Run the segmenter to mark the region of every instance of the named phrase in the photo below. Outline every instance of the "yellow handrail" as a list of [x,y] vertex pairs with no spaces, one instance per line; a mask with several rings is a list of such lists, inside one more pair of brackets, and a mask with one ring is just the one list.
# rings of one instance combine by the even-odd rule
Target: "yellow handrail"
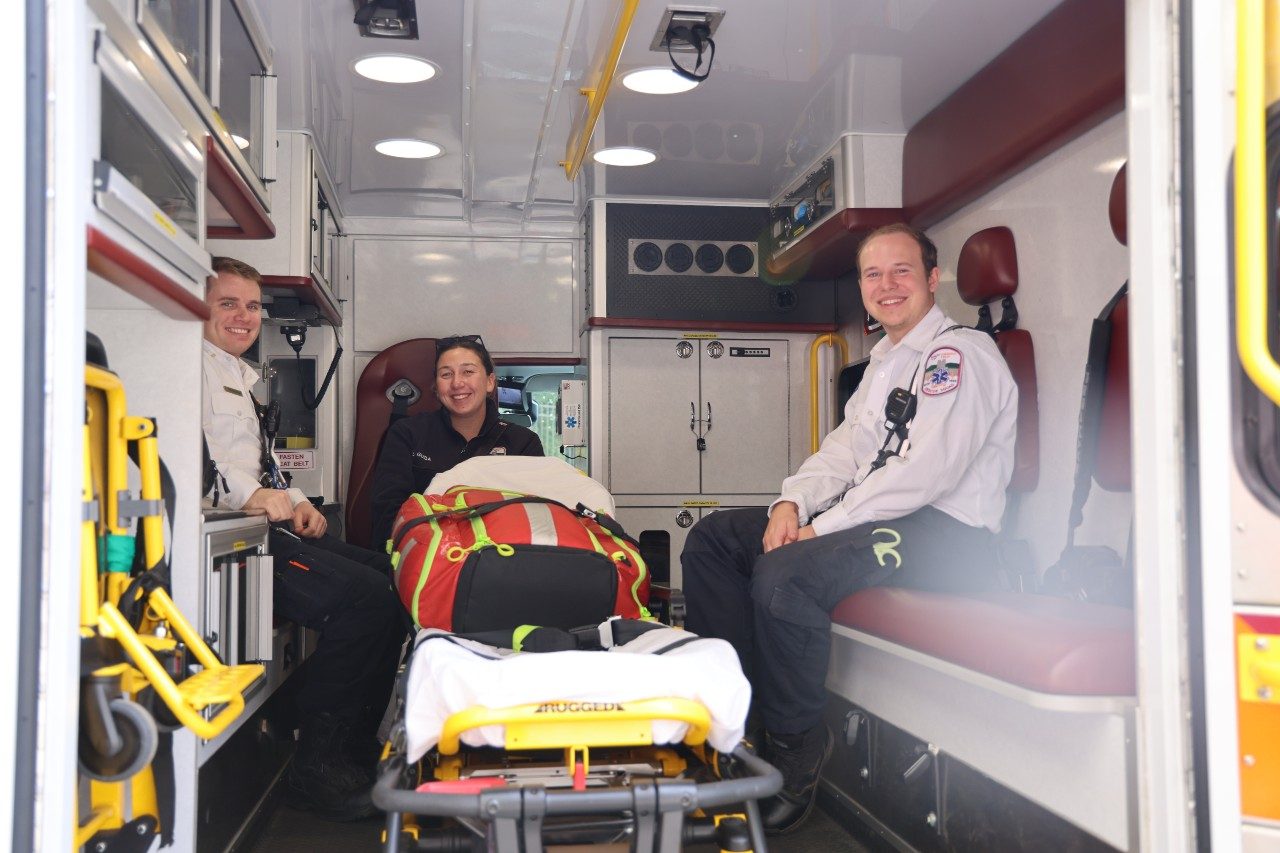
[[1234,166],[1235,188],[1235,256],[1237,349],[1246,374],[1273,403],[1280,405],[1280,368],[1270,350],[1268,339],[1267,223],[1269,218],[1266,203],[1265,81],[1266,33],[1264,0],[1238,0],[1237,15],[1236,145]]
[[560,163],[565,169],[566,177],[572,182],[580,169],[601,111],[610,89],[620,56],[632,24],[639,0],[623,0],[623,7],[598,81],[594,87],[583,87],[578,91],[587,98],[586,118],[582,127],[571,132],[566,151],[566,159]]
[[819,402],[820,390],[818,384],[818,351],[822,345],[831,345],[839,350],[839,365],[848,363],[848,346],[844,337],[837,333],[827,333],[817,337],[811,345],[809,355],[810,383],[810,427],[811,453],[818,451],[821,436],[819,434]]

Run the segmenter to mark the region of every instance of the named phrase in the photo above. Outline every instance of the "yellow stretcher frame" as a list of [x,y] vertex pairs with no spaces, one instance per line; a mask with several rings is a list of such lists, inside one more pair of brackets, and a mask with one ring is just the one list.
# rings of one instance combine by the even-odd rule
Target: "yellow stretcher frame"
[[[375,803],[389,814],[383,838],[385,850],[399,851],[401,834],[418,842],[422,830],[416,819],[420,815],[518,820],[527,840],[530,831],[540,835],[542,818],[553,814],[580,815],[609,813],[614,810],[641,812],[631,800],[643,787],[653,791],[652,781],[601,789],[586,787],[585,778],[590,771],[589,750],[593,747],[621,750],[650,747],[645,762],[661,762],[661,775],[667,784],[682,782],[679,794],[670,789],[678,808],[709,822],[715,833],[730,818],[738,819],[763,850],[763,826],[756,800],[777,793],[783,781],[779,772],[740,747],[732,756],[746,768],[744,777],[721,778],[716,758],[707,754],[711,715],[703,704],[679,697],[656,698],[605,703],[576,700],[539,702],[496,708],[477,706],[448,716],[442,727],[434,778],[444,782],[461,779],[464,757],[460,754],[462,733],[484,726],[504,726],[503,750],[528,751],[562,748],[565,755],[567,778],[573,779],[573,792],[535,787],[533,802],[544,804],[534,814],[512,809],[512,796],[522,796],[521,788],[497,787],[490,793],[458,793],[397,789],[395,778],[409,771],[403,752],[403,717],[393,730],[372,795]],[[652,722],[666,720],[689,725],[682,742],[713,771],[716,781],[698,783],[672,778],[685,772],[688,761],[672,749],[653,744]],[[665,852],[673,838],[664,829],[649,837],[637,826],[637,844],[643,835]],[[554,808],[550,802],[568,803],[565,797],[594,798],[593,808]],[[515,849],[511,827],[496,830],[499,851]],[[706,809],[738,805],[746,809],[713,814]],[[491,775],[482,758],[478,777]],[[648,821],[657,815],[649,810]]]

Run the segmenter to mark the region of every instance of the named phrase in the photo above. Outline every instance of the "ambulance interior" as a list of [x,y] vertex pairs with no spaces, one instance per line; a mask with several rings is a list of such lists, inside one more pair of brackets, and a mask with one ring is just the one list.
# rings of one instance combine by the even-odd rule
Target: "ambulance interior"
[[[64,20],[76,78],[61,91],[91,124],[58,155],[81,185],[89,246],[82,328],[98,336],[134,410],[157,418],[159,451],[180,491],[169,534],[173,600],[207,637],[219,625],[226,664],[263,662],[267,673],[237,722],[213,738],[174,735],[176,850],[267,849],[273,786],[289,756],[289,736],[272,725],[315,636],[243,610],[247,586],[224,569],[265,552],[262,520],[223,520],[200,509],[200,360],[203,284],[212,255],[236,256],[262,271],[269,318],[249,359],[266,377],[257,394],[284,407],[277,447],[296,484],[353,540],[368,534],[368,478],[391,413],[430,410],[433,340],[479,333],[497,362],[502,418],[536,430],[544,446],[605,485],[659,580],[680,587],[680,550],[690,525],[720,507],[763,506],[839,419],[856,371],[880,336],[860,302],[853,249],[873,227],[902,220],[923,228],[940,249],[939,305],[955,322],[977,325],[985,311],[1022,393],[1017,468],[1000,541],[1006,589],[977,599],[877,588],[851,597],[834,612],[827,720],[838,739],[818,800],[827,820],[874,850],[1155,849],[1140,829],[1152,762],[1137,751],[1141,673],[1166,661],[1139,656],[1134,614],[1130,386],[1128,301],[1113,302],[1132,273],[1125,233],[1153,204],[1125,192],[1137,158],[1125,4],[1103,0],[976,0],[963,4],[900,0],[747,0],[711,6],[654,0],[456,0],[87,0]],[[682,93],[649,95],[621,84],[627,73],[675,63],[706,77]],[[1070,539],[1098,556],[1097,573],[1073,575],[1051,595],[1035,595]],[[1093,322],[1112,306],[1100,360],[1095,413],[1081,421],[1082,394]],[[412,83],[362,77],[361,60],[376,54],[417,59]],[[1070,533],[1080,445],[1090,448],[1088,500]],[[627,145],[657,156],[644,166],[603,165],[593,155]],[[706,28],[704,51],[669,36],[679,24]],[[828,849],[813,837],[778,849]],[[324,399],[308,407],[334,364]]]

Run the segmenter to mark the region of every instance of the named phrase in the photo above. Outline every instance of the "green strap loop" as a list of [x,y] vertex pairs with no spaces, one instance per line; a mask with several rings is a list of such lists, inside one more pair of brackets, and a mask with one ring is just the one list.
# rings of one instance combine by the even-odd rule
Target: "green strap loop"
[[512,649],[517,652],[522,651],[522,646],[524,641],[533,631],[537,630],[539,626],[531,625],[522,625],[513,630],[512,637]]

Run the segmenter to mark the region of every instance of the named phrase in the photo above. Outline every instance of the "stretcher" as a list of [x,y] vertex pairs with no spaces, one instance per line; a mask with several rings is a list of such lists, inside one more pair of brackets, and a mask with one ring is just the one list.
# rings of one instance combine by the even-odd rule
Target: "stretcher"
[[[731,645],[662,626],[618,645],[610,644],[608,622],[598,630],[606,650],[519,653],[436,630],[422,630],[398,686],[398,713],[372,798],[387,814],[385,851],[486,850],[513,853],[569,845],[614,845],[634,851],[676,851],[687,843],[712,842],[727,850],[765,850],[757,799],[776,793],[782,784],[777,771],[740,745],[751,692]],[[452,818],[452,826],[427,827],[421,818]]]
[[[547,847],[597,845],[650,853],[678,851],[685,843],[718,842],[721,849],[764,851],[765,841],[757,801],[780,790],[781,774],[741,745],[751,692],[730,644],[645,620],[616,619],[574,630],[567,651],[531,652],[537,638],[519,629],[502,641],[428,628],[419,632],[397,686],[397,713],[371,798],[387,815],[385,851],[496,851],[500,853],[535,853]],[[433,495],[460,484],[515,490],[611,514],[614,501],[604,487],[557,459],[477,458],[436,477],[428,488]],[[505,593],[518,601],[519,589]]]

